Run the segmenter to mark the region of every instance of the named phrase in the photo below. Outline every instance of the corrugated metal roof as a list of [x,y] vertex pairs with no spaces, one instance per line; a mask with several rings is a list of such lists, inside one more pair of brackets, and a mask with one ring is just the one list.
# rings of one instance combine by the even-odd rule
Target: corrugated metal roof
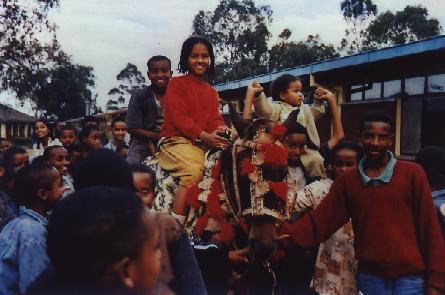
[[3,105],[0,104],[0,122],[7,123],[13,122],[16,123],[31,123],[36,122],[37,118],[18,111],[7,106]]
[[266,74],[251,77],[226,83],[218,84],[214,86],[217,91],[221,91],[249,86],[254,79],[261,83],[267,83],[272,81],[282,74],[290,74],[296,76],[300,76],[333,70],[353,66],[385,60],[400,57],[432,51],[441,49],[445,49],[445,35],[442,35],[434,37],[401,45],[368,51],[366,52],[315,63],[277,71]]

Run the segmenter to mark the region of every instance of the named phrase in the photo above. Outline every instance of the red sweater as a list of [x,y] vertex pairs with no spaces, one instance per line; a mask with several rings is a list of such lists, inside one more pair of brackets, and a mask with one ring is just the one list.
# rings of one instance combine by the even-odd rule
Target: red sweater
[[183,136],[193,140],[197,139],[202,131],[213,132],[216,128],[225,124],[219,111],[219,103],[217,93],[210,85],[190,75],[179,76],[172,78],[168,85],[164,101],[164,122],[161,131],[161,137]]
[[440,232],[439,225],[431,194],[426,177],[422,169],[416,164],[404,161],[397,161],[391,181],[375,187],[371,185],[365,187],[361,181],[358,169],[353,169],[338,177],[332,186],[328,195],[315,210],[305,215],[302,219],[291,225],[286,224],[283,229],[290,233],[297,243],[304,247],[314,246],[326,240],[338,229],[351,218],[355,237],[354,245],[356,258],[359,262],[359,271],[372,274],[388,279],[394,279],[407,274],[425,273],[427,286],[445,289],[445,245]]

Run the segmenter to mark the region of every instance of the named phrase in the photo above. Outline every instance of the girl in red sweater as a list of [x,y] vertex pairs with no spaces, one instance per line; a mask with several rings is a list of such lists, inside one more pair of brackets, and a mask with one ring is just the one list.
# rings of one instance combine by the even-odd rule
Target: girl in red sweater
[[178,70],[186,75],[172,78],[168,85],[164,100],[164,123],[161,130],[161,137],[165,138],[160,146],[159,163],[162,169],[169,171],[171,175],[180,178],[180,184],[176,190],[173,208],[173,215],[183,224],[186,217],[186,201],[187,190],[201,180],[204,166],[204,149],[196,144],[197,139],[203,141],[207,146],[217,148],[225,148],[229,142],[217,133],[224,131],[226,127],[219,111],[219,102],[217,92],[205,80],[206,76],[214,74],[214,55],[212,45],[205,38],[198,36],[191,36],[183,43]]

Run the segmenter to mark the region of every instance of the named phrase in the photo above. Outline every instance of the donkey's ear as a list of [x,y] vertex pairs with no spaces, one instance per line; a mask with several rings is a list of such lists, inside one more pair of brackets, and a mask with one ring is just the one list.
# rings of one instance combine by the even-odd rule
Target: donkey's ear
[[300,109],[296,109],[291,112],[287,118],[283,123],[284,127],[291,126],[297,122],[297,118],[300,111]]
[[235,128],[240,138],[241,138],[245,137],[247,128],[250,124],[250,122],[242,118],[236,108],[234,103],[228,103],[231,121]]

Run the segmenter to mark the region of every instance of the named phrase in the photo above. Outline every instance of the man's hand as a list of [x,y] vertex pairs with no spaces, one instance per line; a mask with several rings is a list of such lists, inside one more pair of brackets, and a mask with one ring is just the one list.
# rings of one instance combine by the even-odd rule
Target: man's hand
[[229,251],[228,256],[230,261],[235,262],[248,262],[246,255],[248,251],[248,248],[244,248],[239,250]]

